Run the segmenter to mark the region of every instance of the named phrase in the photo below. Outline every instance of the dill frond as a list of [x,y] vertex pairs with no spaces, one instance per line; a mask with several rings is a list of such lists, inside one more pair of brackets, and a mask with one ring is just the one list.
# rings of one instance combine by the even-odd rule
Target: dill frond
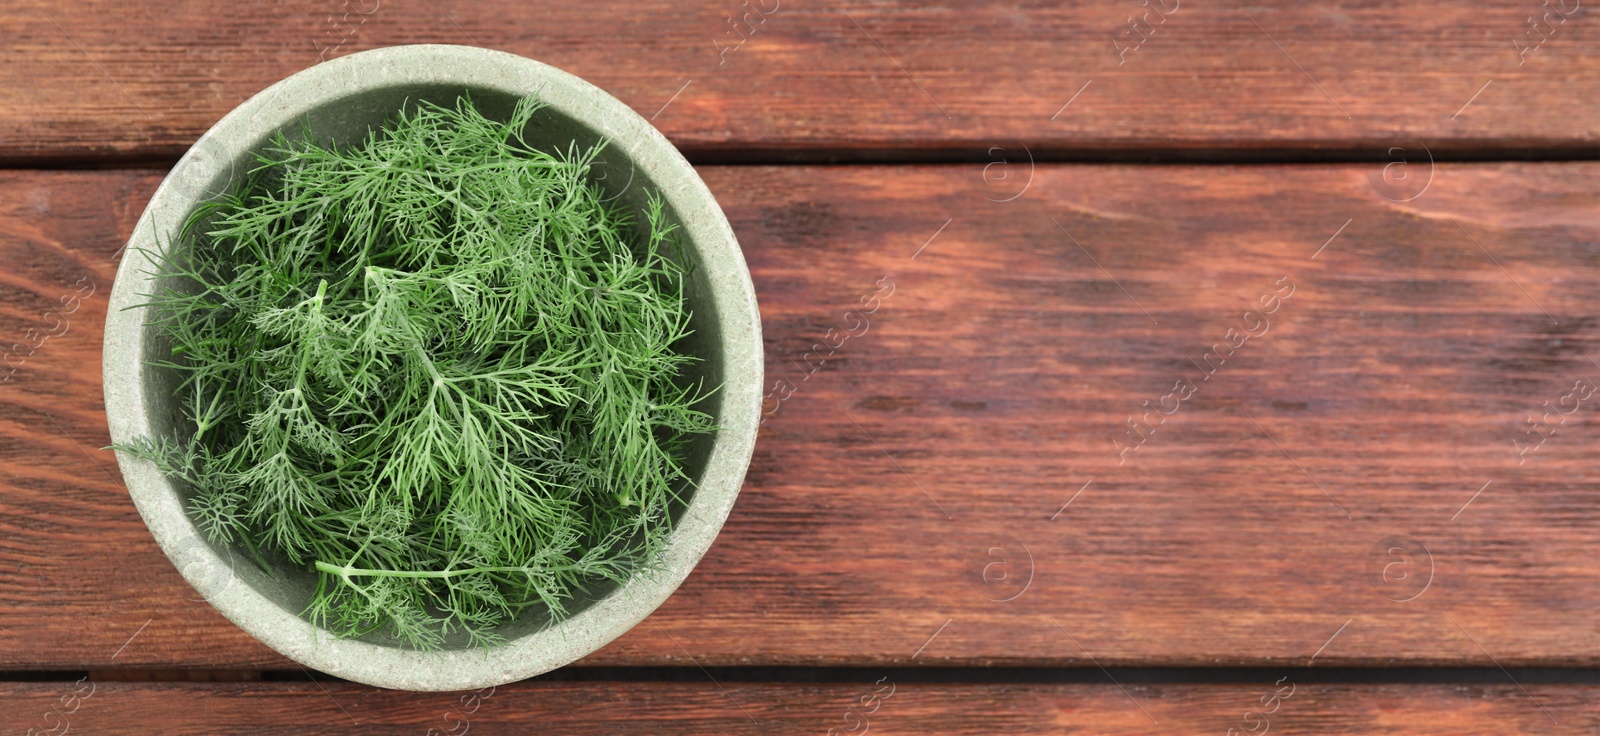
[[148,459],[193,490],[188,510],[199,526],[218,543],[239,543],[316,571],[316,594],[305,615],[342,637],[382,631],[417,649],[440,648],[452,632],[485,647],[498,642],[494,629],[530,608],[560,619],[572,598],[601,581],[621,581],[647,567],[669,533],[677,490],[689,482],[681,452],[686,436],[715,431],[711,417],[694,408],[704,394],[680,384],[692,357],[674,348],[690,331],[677,243],[656,197],[640,218],[609,203],[588,174],[599,148],[546,150],[523,138],[539,105],[525,98],[505,122],[487,119],[463,96],[453,108],[421,103],[353,147],[276,137],[241,184],[195,211],[160,267],[176,281],[145,304],[172,347],[172,359],[158,364],[182,377],[176,397],[195,431],[183,439],[146,439],[117,448]]

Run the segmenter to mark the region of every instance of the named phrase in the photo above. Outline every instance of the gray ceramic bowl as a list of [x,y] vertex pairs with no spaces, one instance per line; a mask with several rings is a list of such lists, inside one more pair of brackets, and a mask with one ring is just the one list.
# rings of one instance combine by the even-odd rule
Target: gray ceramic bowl
[[226,115],[184,156],[156,192],[136,226],[110,298],[103,353],[105,402],[113,442],[191,431],[172,400],[174,375],[147,365],[168,352],[139,305],[164,277],[142,251],[161,252],[196,204],[223,190],[274,132],[307,124],[315,136],[353,142],[405,105],[427,100],[448,104],[464,91],[490,116],[507,114],[517,99],[537,93],[547,106],[536,123],[539,138],[562,145],[612,141],[594,175],[621,206],[640,207],[649,191],[659,192],[681,233],[694,270],[686,287],[695,333],[685,350],[703,358],[695,377],[720,388],[704,406],[723,429],[691,448],[688,467],[697,485],[678,520],[657,573],[637,576],[620,586],[595,590],[559,625],[534,616],[511,622],[500,631],[510,643],[488,651],[451,641],[443,652],[420,653],[383,638],[339,639],[315,627],[299,615],[311,597],[313,574],[284,564],[268,575],[242,551],[210,543],[185,513],[186,489],[171,483],[149,463],[119,452],[118,460],[131,496],[154,538],[202,598],[258,640],[302,664],[339,677],[382,687],[435,691],[472,689],[522,679],[556,668],[594,651],[640,622],[672,593],[708,549],[733,505],[752,452],[760,408],[763,363],[759,316],[750,277],[734,234],[712,195],[685,159],[651,124],[606,92],[558,69],[511,54],[458,46],[418,45],[367,51],[317,65],[275,84]]

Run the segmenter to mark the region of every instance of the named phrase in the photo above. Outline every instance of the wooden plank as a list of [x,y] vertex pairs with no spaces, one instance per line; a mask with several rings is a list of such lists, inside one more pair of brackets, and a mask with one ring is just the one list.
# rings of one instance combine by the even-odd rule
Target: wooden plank
[[[979,167],[706,167],[702,173],[727,210],[750,261],[763,311],[769,381],[793,382],[776,395],[738,505],[706,560],[651,620],[585,661],[589,664],[1329,665],[1600,665],[1593,611],[1600,607],[1595,401],[1570,395],[1576,380],[1600,381],[1595,285],[1600,278],[1600,164],[1440,164],[1421,198],[1392,202],[1371,186],[1376,166],[1215,167],[1037,166],[1022,197],[998,204]],[[143,528],[113,472],[100,400],[99,331],[116,250],[160,175],[154,171],[0,173],[0,308],[11,340],[38,325],[86,275],[97,287],[67,319],[71,329],[35,350],[0,393],[0,667],[15,669],[149,667],[292,668],[195,599]],[[1512,441],[1537,441],[1525,421],[1566,396],[1573,415],[1550,414],[1547,442],[1520,457]],[[1244,310],[1290,283],[1295,291],[1262,323]],[[1255,334],[1223,362],[1209,352],[1233,330]],[[1146,403],[1175,411],[1125,429]],[[1134,442],[1150,438],[1121,462],[1113,441]],[[864,319],[846,314],[864,299],[877,310]],[[1193,384],[1184,402],[1168,395],[1179,380]],[[840,344],[822,364],[816,342]]]
[[107,2],[59,4],[21,0],[0,22],[0,160],[53,161],[101,156],[174,157],[231,108],[274,81],[325,59],[380,46],[414,43],[471,44],[535,57],[589,79],[652,119],[675,143],[700,160],[786,156],[892,157],[925,155],[937,149],[1016,160],[1024,145],[1039,156],[1190,155],[1220,151],[1417,159],[1423,145],[1439,156],[1555,155],[1593,157],[1600,126],[1592,101],[1600,97],[1600,48],[1587,9],[1569,0],[1570,15],[1524,0],[1483,3],[1183,3],[1178,0],[1024,4],[991,0],[954,7],[905,3],[839,4],[784,0],[691,4],[651,1],[612,6],[494,1],[449,6],[402,0],[299,0],[227,8],[190,0],[150,7]]
[[867,677],[857,684],[777,684],[722,682],[528,682],[460,694],[420,694],[381,690],[342,683],[154,684],[84,681],[0,685],[15,727],[52,733],[63,724],[87,734],[144,734],[157,725],[168,736],[256,734],[269,722],[276,732],[336,732],[348,734],[518,734],[532,731],[580,734],[656,734],[877,733],[888,734],[1111,733],[1128,734],[1219,733],[1469,735],[1520,732],[1588,734],[1600,727],[1599,687],[1569,685],[1355,685],[1297,684],[1287,677],[1254,685],[972,685],[909,684]]

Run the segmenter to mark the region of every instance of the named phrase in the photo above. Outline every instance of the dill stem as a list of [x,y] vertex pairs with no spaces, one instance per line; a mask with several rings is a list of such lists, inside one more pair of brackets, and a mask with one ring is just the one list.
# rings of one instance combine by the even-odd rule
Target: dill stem
[[[506,566],[466,568],[455,570],[427,571],[386,570],[356,568],[345,566],[336,566],[318,560],[315,565],[319,571],[340,576],[347,581],[351,577],[386,577],[409,578],[428,578],[443,579],[461,575],[488,573],[505,573],[516,572],[527,573],[536,569],[528,566]],[[556,572],[579,569],[578,566],[565,566],[561,567],[538,567],[538,572]]]

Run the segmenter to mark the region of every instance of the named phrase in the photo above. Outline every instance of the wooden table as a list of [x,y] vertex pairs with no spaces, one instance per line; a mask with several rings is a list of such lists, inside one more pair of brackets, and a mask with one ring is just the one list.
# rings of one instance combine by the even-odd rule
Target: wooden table
[[[1595,733],[1600,727],[1600,315],[1600,30],[1580,3],[1281,3],[820,3],[813,0],[589,5],[508,2],[64,3],[13,0],[0,19],[0,336],[8,343],[0,399],[0,718],[7,733],[623,733]],[[141,525],[109,452],[100,385],[101,324],[121,245],[166,168],[216,119],[268,83],[330,57],[402,43],[469,43],[538,58],[596,82],[649,118],[696,163],[738,232],[758,290],[773,397],[744,491],[714,548],[674,597],[638,628],[572,668],[477,695],[391,693],[330,679],[274,654],[196,598]],[[879,306],[865,330],[843,314],[876,295]]]

